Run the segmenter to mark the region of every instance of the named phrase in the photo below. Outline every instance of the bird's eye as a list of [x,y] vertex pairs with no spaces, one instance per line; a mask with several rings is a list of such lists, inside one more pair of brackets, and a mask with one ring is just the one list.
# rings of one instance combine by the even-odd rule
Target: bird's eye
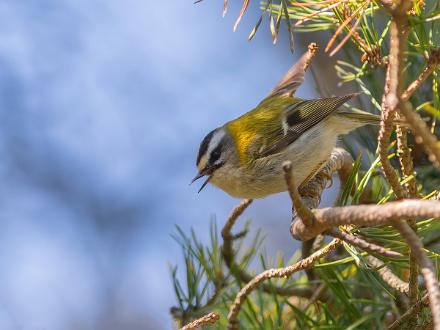
[[210,159],[210,163],[214,163],[215,162],[220,158],[221,154],[221,149],[218,147],[216,148],[211,152]]

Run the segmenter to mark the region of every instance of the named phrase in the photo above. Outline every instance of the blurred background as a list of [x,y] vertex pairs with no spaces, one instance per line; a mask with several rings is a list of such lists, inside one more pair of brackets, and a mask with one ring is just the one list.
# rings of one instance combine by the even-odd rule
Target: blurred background
[[[287,40],[280,39],[276,46],[271,46],[271,35],[265,25],[250,44],[246,39],[258,16],[257,2],[252,4],[237,33],[232,33],[233,23],[238,14],[240,4],[232,2],[227,18],[221,19],[222,1],[207,0],[195,6],[192,1],[110,0],[38,0],[0,1],[0,329],[169,329],[173,326],[168,310],[175,302],[168,266],[183,262],[180,249],[170,236],[178,223],[186,231],[194,227],[199,237],[207,239],[210,218],[216,217],[221,225],[237,201],[211,186],[197,195],[198,185],[188,186],[196,172],[195,160],[199,142],[209,131],[255,106],[268,92],[305,49],[298,41],[295,54],[289,53]],[[265,231],[268,254],[281,250],[291,254],[297,247],[289,235],[290,203],[286,193],[255,202],[244,215],[253,220],[253,226]],[[306,99],[315,96],[311,75],[298,94]]]

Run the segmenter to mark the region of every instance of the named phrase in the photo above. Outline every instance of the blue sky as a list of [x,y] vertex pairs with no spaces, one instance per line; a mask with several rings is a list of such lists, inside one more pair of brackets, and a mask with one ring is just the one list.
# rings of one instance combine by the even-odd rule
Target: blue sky
[[[237,201],[211,186],[198,195],[196,186],[187,185],[195,173],[195,157],[201,139],[212,129],[252,108],[265,96],[300,54],[289,53],[287,40],[281,39],[279,45],[272,46],[267,26],[263,25],[253,41],[248,44],[247,36],[257,18],[257,3],[252,4],[237,33],[232,33],[232,27],[239,10],[238,3],[233,3],[226,18],[221,18],[222,1],[207,0],[195,6],[191,1],[155,2],[150,0],[106,1],[66,0],[0,1],[0,135],[0,221],[2,228],[0,232],[0,329],[168,329],[172,326],[167,310],[175,303],[167,265],[181,262],[181,252],[170,237],[176,223],[187,230],[191,227],[205,240],[210,219],[214,214],[221,224]],[[256,202],[245,215],[253,219],[255,228],[262,227],[267,234],[268,253],[278,250],[293,252],[295,245],[289,236],[290,204],[285,193]],[[309,83],[298,90],[301,97],[316,96]]]

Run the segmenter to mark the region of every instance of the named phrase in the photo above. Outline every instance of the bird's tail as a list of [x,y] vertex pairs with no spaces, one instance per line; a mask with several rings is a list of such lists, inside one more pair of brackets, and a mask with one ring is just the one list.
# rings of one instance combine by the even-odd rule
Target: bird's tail
[[359,122],[359,126],[366,125],[370,124],[377,125],[380,123],[380,116],[378,115],[371,114],[367,112],[361,111],[343,111],[339,110],[341,111],[337,111],[337,114],[342,116],[355,122]]
[[[380,125],[381,116],[362,111],[358,110],[354,111],[350,111],[338,110],[337,114],[358,124],[357,126],[360,127],[366,125]],[[393,120],[393,125],[399,125],[408,129],[409,129],[409,125],[405,120],[401,119]]]

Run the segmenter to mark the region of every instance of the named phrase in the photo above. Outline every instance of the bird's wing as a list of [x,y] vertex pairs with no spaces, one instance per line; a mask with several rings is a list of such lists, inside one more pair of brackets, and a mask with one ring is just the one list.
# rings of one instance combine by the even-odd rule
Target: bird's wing
[[344,96],[300,101],[286,108],[281,119],[284,130],[284,135],[279,140],[260,151],[260,157],[264,157],[281,152],[285,148],[296,140],[305,132],[323,120],[336,110],[356,94],[350,94]]

